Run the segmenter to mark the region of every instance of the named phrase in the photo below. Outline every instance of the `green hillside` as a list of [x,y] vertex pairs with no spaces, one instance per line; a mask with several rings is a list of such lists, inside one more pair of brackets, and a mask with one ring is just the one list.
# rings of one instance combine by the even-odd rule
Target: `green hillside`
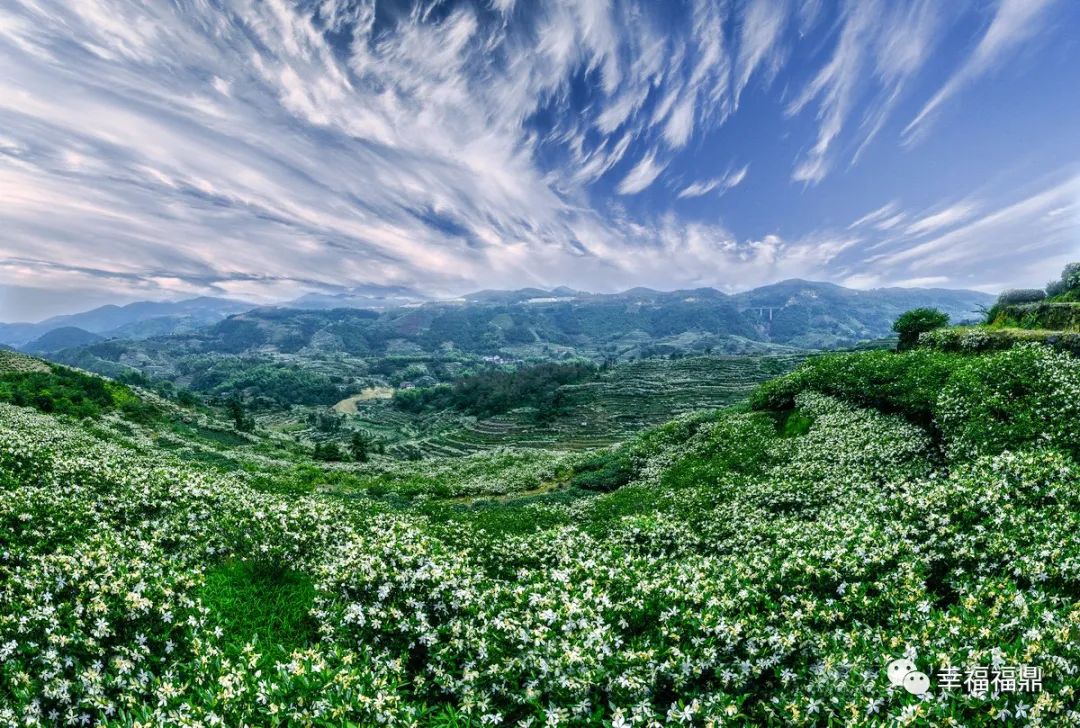
[[1023,343],[1044,343],[1056,349],[1080,355],[1080,263],[1073,263],[1066,266],[1058,279],[1049,283],[1044,289],[1009,290],[1002,293],[995,305],[986,312],[985,321],[981,325],[947,327],[928,332],[920,340],[920,345],[946,351],[979,352],[1004,350]]
[[[345,427],[366,429],[384,439],[392,456],[424,458],[460,455],[507,447],[569,451],[583,450],[618,443],[647,427],[658,425],[681,413],[730,405],[744,399],[757,384],[795,366],[805,356],[788,355],[768,357],[696,357],[672,360],[656,358],[618,364],[589,375],[581,381],[560,386],[553,390],[559,405],[545,417],[525,402],[516,402],[508,411],[497,413],[475,413],[438,410],[414,416],[390,399],[365,401],[357,407],[356,416],[346,419]],[[286,423],[290,418],[280,414],[266,417],[269,423]]]
[[[237,433],[218,410],[104,382],[105,391],[125,391],[155,412],[146,418],[106,405],[95,413],[49,413],[45,406],[0,405],[0,725],[53,725],[69,716],[112,725],[777,725],[1064,725],[1074,721],[1080,609],[1080,362],[1067,354],[1027,345],[989,354],[872,351],[819,357],[756,390],[746,406],[683,414],[614,446],[577,452],[496,448],[425,460],[321,463],[271,428]],[[593,404],[607,400],[642,421],[695,400],[720,405],[747,389],[729,366],[710,384],[693,368],[716,365],[689,359],[684,371],[666,369],[662,389],[652,369],[682,362],[648,363],[584,385]],[[969,694],[940,688],[938,670],[990,665],[1039,667],[1042,691]],[[935,680],[929,701],[890,684],[884,666],[895,657],[907,657]],[[36,375],[56,384],[86,381],[22,356],[5,354],[9,376]]]

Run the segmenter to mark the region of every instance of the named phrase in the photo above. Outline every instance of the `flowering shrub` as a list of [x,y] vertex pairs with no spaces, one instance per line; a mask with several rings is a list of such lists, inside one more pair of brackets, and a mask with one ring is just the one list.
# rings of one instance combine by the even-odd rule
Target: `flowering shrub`
[[[1080,469],[1073,458],[1079,377],[1076,361],[1036,346],[977,358],[929,352],[822,358],[757,394],[756,404],[797,412],[803,426],[786,429],[770,413],[732,412],[681,417],[621,447],[634,472],[623,488],[480,507],[454,499],[463,493],[529,491],[539,479],[565,477],[577,459],[550,466],[516,453],[403,467],[420,502],[323,493],[265,493],[250,488],[251,478],[177,461],[148,437],[121,435],[109,419],[88,426],[0,404],[0,726],[114,725],[636,725],[1077,725],[1077,675],[1080,668]],[[921,699],[887,682],[884,664],[902,654],[929,671],[952,665],[1029,664],[1043,668],[1043,692],[970,695],[939,690]],[[235,596],[249,613],[237,616],[225,601]],[[357,464],[353,474],[362,480],[379,472]],[[442,476],[453,484],[439,501]]]
[[1057,350],[1080,355],[1080,332],[1038,329],[957,327],[928,332],[920,336],[920,346],[938,350],[943,352],[978,353],[1007,350],[1019,345],[1038,343],[1047,345]]
[[1080,430],[1075,426],[1080,419],[1080,359],[1036,345],[1024,345],[990,356],[973,358],[957,369],[941,392],[937,405],[937,419],[952,455],[970,457],[983,453],[993,453],[1012,448],[1048,446],[1080,456]]
[[832,354],[814,358],[792,373],[761,385],[751,396],[750,403],[754,409],[778,411],[790,410],[794,405],[794,398],[800,391],[816,391],[834,396],[859,405],[871,407],[887,412],[900,413],[919,423],[928,424],[932,418],[937,396],[941,388],[951,375],[958,361],[956,356],[936,351],[917,349],[897,355],[887,351],[875,351],[856,354]]

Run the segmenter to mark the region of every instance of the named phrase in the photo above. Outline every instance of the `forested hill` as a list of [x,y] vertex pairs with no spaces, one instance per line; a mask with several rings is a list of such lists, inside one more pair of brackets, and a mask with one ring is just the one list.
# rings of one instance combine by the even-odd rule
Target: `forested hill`
[[666,292],[638,288],[618,294],[590,294],[564,289],[479,292],[458,300],[419,304],[378,312],[359,309],[309,310],[262,308],[236,315],[200,331],[137,342],[105,342],[68,351],[60,358],[89,367],[96,360],[108,361],[150,359],[177,353],[261,353],[340,352],[361,357],[454,350],[467,353],[530,356],[557,354],[623,357],[682,351],[749,353],[786,348],[811,349],[841,347],[889,335],[891,323],[903,311],[920,306],[935,306],[958,320],[974,318],[979,308],[992,303],[992,297],[978,292],[935,289],[881,289],[861,291],[824,283],[790,280],[731,296],[711,288]]

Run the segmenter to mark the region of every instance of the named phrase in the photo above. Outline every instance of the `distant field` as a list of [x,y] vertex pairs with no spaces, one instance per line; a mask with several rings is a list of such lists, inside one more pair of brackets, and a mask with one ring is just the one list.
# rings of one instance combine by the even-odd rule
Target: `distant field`
[[634,433],[689,411],[722,408],[743,400],[758,383],[787,372],[805,358],[804,354],[760,357],[700,357],[674,360],[647,359],[615,366],[587,383],[564,386],[568,402],[567,411],[549,423],[536,423],[531,410],[523,409],[484,419],[448,413],[414,417],[397,409],[390,401],[382,397],[358,395],[335,405],[336,411],[354,410],[355,423],[388,441],[388,454],[406,457],[460,456],[506,446],[571,451],[604,446],[625,440]]
[[387,399],[392,398],[394,390],[390,387],[370,387],[357,394],[342,400],[334,405],[333,409],[338,412],[344,414],[355,414],[357,411],[358,403],[373,400]]

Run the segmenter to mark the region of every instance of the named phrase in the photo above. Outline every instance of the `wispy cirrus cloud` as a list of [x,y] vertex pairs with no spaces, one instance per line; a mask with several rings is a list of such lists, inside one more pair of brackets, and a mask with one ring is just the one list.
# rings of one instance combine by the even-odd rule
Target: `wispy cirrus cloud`
[[952,205],[914,221],[906,227],[906,234],[917,236],[929,234],[957,224],[971,217],[978,210],[978,204],[968,201],[964,201]]
[[[847,256],[916,245],[1001,206],[980,196],[981,209],[946,221],[949,206],[923,211],[888,205],[838,233],[828,219],[786,217],[808,185],[829,189],[837,210],[848,210],[850,162],[897,141],[883,132],[940,46],[947,27],[975,11],[923,0],[823,3],[818,0],[682,0],[673,4],[625,0],[480,1],[377,3],[368,0],[155,2],[88,0],[67,4],[12,0],[0,6],[0,281],[153,298],[207,293],[270,301],[311,289],[378,283],[452,294],[479,285],[571,284],[583,288],[765,281],[770,274],[839,279],[860,273]],[[941,89],[942,104],[1032,38],[1053,9],[1053,0],[1032,0],[1033,9],[1003,0],[968,63]],[[776,222],[752,221],[720,195],[743,182],[752,164],[759,198],[746,207],[775,210]],[[880,199],[899,199],[907,191],[882,185]],[[678,202],[713,194],[714,206]],[[745,163],[718,174],[733,157]],[[970,199],[963,189],[944,199]]]
[[797,115],[813,103],[817,104],[818,138],[797,164],[792,174],[792,180],[809,184],[820,184],[833,166],[833,148],[866,91],[868,76],[873,82],[871,88],[876,89],[865,101],[860,141],[854,158],[875,138],[891,114],[907,83],[928,60],[937,37],[941,6],[928,0],[917,0],[908,5],[882,3],[878,0],[851,0],[844,5],[842,26],[832,57],[787,108],[788,115]]
[[642,158],[627,174],[619,184],[617,188],[618,193],[624,195],[636,194],[648,188],[657,178],[663,170],[666,164],[657,160],[655,151],[651,151]]
[[921,131],[925,129],[933,113],[964,87],[989,72],[1005,59],[1007,55],[1033,36],[1058,0],[999,0],[992,21],[973,52],[921,109],[915,117],[904,129],[904,136],[909,142],[917,139]]
[[[1080,215],[1080,176],[1070,176],[1035,192],[917,244],[906,246],[878,257],[875,262],[887,266],[908,265],[913,272],[948,267],[951,262],[968,259],[989,267],[1002,260],[1017,259],[1032,267],[1047,270],[1047,259],[1062,259],[1076,255],[1076,222]],[[952,226],[956,221],[970,217],[971,208],[962,203],[936,214],[922,219],[931,223],[926,232]],[[958,217],[949,211],[960,208],[964,213]],[[944,218],[947,224],[938,224]]]
[[730,170],[722,176],[694,182],[682,187],[676,195],[680,199],[700,197],[717,190],[720,195],[740,184],[746,177],[749,170],[749,164],[737,169]]

